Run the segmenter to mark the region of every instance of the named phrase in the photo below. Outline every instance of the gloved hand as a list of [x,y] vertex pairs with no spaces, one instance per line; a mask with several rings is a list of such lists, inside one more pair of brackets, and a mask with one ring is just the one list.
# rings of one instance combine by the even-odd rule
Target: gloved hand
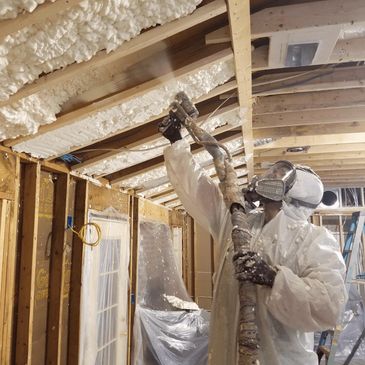
[[181,140],[182,138],[180,131],[181,127],[181,123],[178,118],[174,115],[174,113],[170,111],[169,115],[165,117],[162,121],[158,126],[159,131],[163,136],[169,140],[171,144],[172,144],[178,140]]
[[256,253],[251,251],[246,251],[248,252],[235,254],[233,258],[233,261],[235,269],[235,274],[236,278],[240,281],[249,281],[255,284],[264,285],[272,287],[277,273],[276,269],[270,265],[260,256]]

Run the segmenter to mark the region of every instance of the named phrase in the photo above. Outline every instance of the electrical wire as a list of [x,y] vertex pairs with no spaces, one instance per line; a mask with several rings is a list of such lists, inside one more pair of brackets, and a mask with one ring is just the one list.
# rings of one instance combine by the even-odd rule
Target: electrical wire
[[[101,228],[98,224],[90,222],[83,225],[79,231],[74,230],[72,227],[68,227],[82,242],[84,244],[88,246],[95,247],[100,243],[102,234]],[[90,226],[95,228],[97,235],[97,239],[93,242],[87,242],[86,238],[87,232],[86,228]]]
[[288,80],[299,77],[309,74],[314,73],[323,69],[329,68],[327,69],[332,69],[339,65],[339,63],[337,63],[330,66],[330,67],[327,65],[323,65],[318,68],[309,70],[304,72],[303,72],[293,75],[285,77],[279,79],[264,81],[260,83],[253,83],[252,86],[253,87],[261,86],[275,83]]

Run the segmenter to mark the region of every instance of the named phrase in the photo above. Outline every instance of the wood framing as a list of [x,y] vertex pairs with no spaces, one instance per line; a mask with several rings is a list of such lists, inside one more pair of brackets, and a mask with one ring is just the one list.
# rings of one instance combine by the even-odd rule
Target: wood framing
[[[45,134],[56,130],[62,127],[68,126],[77,121],[108,109],[134,98],[138,97],[162,85],[172,79],[178,79],[196,72],[199,68],[206,67],[211,64],[221,61],[232,59],[233,55],[231,49],[228,48],[206,57],[156,79],[153,79],[144,83],[112,95],[81,108],[75,110],[63,115],[51,124],[42,125],[35,135],[29,135],[4,142],[4,146],[11,147],[23,142],[33,139]],[[118,131],[107,136],[94,140],[93,143],[94,143],[122,132]],[[79,146],[72,149],[72,150],[81,148]],[[71,152],[69,151],[64,151],[64,153]]]
[[[74,64],[62,69],[41,77],[32,83],[24,87],[6,101],[0,101],[0,107],[13,103],[25,97],[36,93],[45,88],[53,86],[66,81],[79,74],[100,67],[105,66],[114,61],[153,45],[189,28],[207,20],[222,14],[228,11],[224,0],[216,0],[199,8],[191,15],[151,29],[141,34],[128,42],[126,42],[114,51],[109,53],[102,51],[88,61]],[[58,3],[77,3],[82,0],[58,0],[54,6]],[[11,22],[13,23],[18,22],[18,19]],[[1,37],[1,29],[0,31],[0,39]]]
[[10,364],[15,362],[14,354],[12,346],[15,332],[12,327],[15,326],[14,311],[15,295],[16,266],[18,246],[18,222],[19,200],[20,168],[20,160],[16,156],[13,171],[14,178],[13,183],[15,188],[11,200],[7,200],[8,213],[6,217],[5,241],[3,246],[3,253],[2,279],[0,283],[1,302],[0,309],[1,311],[0,316],[1,318],[0,323],[1,327],[0,336],[0,363],[5,364]]
[[234,57],[238,90],[238,98],[241,109],[242,123],[242,129],[247,167],[250,179],[253,175],[253,144],[252,121],[252,102],[251,87],[252,83],[251,78],[251,43],[250,20],[250,4],[249,0],[227,0],[231,36],[234,53]]
[[36,250],[37,243],[38,221],[39,198],[40,182],[40,164],[24,164],[23,193],[23,212],[22,235],[20,251],[20,263],[19,284],[18,303],[17,326],[15,361],[17,365],[32,364],[33,317],[34,313],[35,270]]
[[59,174],[55,183],[55,192],[54,211],[52,229],[51,254],[49,281],[49,300],[47,324],[46,362],[49,365],[60,365],[61,353],[61,327],[63,312],[63,304],[62,306],[64,281],[63,277],[64,273],[65,257],[64,253],[66,241],[66,233],[68,206],[68,198],[70,178],[68,174]]
[[320,110],[297,111],[274,114],[257,115],[253,118],[253,126],[255,129],[266,128],[272,128],[298,126],[319,125],[327,124],[344,123],[343,127],[346,128],[345,123],[365,122],[365,106],[359,106],[351,108],[340,108]]
[[[157,122],[161,120],[156,118],[156,120],[144,125],[143,128],[136,128],[128,133],[121,133],[120,137],[117,141],[113,141],[109,143],[103,143],[101,151],[111,149],[110,151],[99,154],[96,156],[85,160],[81,163],[73,165],[71,169],[74,170],[79,170],[83,168],[91,166],[98,163],[101,161],[109,159],[124,151],[129,152],[125,149],[135,149],[139,146],[149,143],[155,143],[159,141],[161,145],[166,144],[166,139],[162,137],[158,131]],[[222,108],[214,114],[214,117],[221,116],[238,108],[238,104],[237,103]],[[198,122],[202,122],[209,118],[211,113],[206,113],[208,114],[202,115],[198,118]],[[223,85],[225,90],[237,84],[234,82],[227,86]],[[222,132],[228,128],[223,126],[218,132]],[[203,100],[209,99],[208,94],[206,94],[207,98]]]
[[60,12],[61,12],[79,4],[83,0],[58,0],[54,2],[46,2],[42,5],[40,5],[32,12],[26,12],[21,15],[15,19],[2,20],[0,27],[0,40],[2,40],[8,35],[16,32],[19,30],[32,25],[52,20],[58,17]]
[[[84,245],[78,236],[74,234],[72,242],[72,264],[71,269],[70,292],[69,322],[68,333],[68,344],[67,365],[79,365],[80,333],[81,295],[82,277],[83,257]],[[83,225],[87,222],[88,200],[88,182],[85,180],[78,180],[76,183],[75,206],[74,213],[74,225],[76,230],[80,230]]]
[[330,90],[345,89],[363,88],[365,84],[365,66],[359,66],[357,67],[347,67],[341,68],[327,67],[299,72],[285,72],[266,75],[256,78],[253,84],[253,95],[258,96],[277,95]]
[[136,305],[137,287],[137,266],[138,262],[139,222],[139,199],[134,196],[130,196],[130,211],[129,215],[131,224],[130,225],[130,253],[129,276],[129,290],[128,313],[129,318],[128,321],[129,324],[128,329],[128,353],[127,364],[132,365],[132,361],[131,354],[133,335],[134,323],[134,317]]
[[356,89],[352,89],[334,90],[318,92],[311,92],[292,94],[267,96],[257,98],[255,105],[254,103],[253,112],[254,116],[263,115],[269,115],[281,113],[302,112],[322,110],[330,110],[361,107],[365,106],[365,88],[358,88]]

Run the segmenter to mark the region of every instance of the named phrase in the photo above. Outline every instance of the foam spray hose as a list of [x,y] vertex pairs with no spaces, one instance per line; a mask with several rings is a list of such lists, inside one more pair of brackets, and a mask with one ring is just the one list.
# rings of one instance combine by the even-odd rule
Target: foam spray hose
[[[180,93],[176,95],[176,100],[172,105],[172,110],[177,116],[179,120],[183,121],[186,128],[194,141],[204,146],[212,156],[222,192],[227,206],[231,211],[231,218],[233,227],[232,232],[232,238],[235,253],[243,253],[249,250],[252,236],[245,211],[243,207],[242,194],[238,185],[238,180],[237,175],[230,161],[230,157],[228,152],[228,160],[222,151],[222,147],[217,140],[197,125],[196,120],[198,113],[195,107],[185,93]],[[240,305],[238,342],[239,346],[239,365],[259,365],[258,354],[259,342],[256,321],[256,288],[253,283],[246,281],[239,281],[239,295]]]

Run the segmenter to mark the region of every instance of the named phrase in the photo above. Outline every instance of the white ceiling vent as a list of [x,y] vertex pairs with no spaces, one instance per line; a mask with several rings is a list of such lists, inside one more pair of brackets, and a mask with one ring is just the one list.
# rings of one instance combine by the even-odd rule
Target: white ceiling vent
[[269,68],[296,67],[320,64],[326,64],[329,60],[340,34],[340,28],[337,26],[328,26],[317,29],[301,29],[297,31],[287,31],[279,32],[273,35],[270,40],[269,57]]

